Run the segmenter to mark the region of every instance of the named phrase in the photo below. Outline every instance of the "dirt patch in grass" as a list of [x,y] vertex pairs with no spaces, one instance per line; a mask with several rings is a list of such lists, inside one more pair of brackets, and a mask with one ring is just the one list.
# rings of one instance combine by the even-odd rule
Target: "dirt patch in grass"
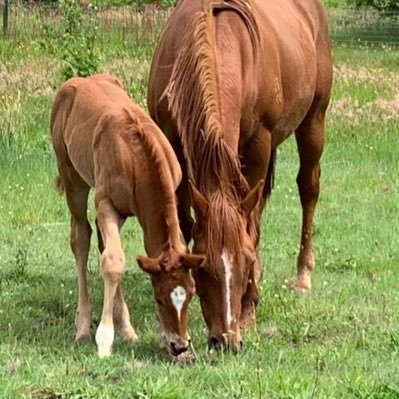
[[366,104],[360,105],[358,101],[349,98],[345,98],[334,101],[334,99],[331,103],[329,111],[329,115],[333,117],[339,117],[348,119],[352,125],[358,125],[366,119],[373,123],[387,122],[398,118],[399,112],[399,95],[395,95],[397,96],[389,100],[383,99],[377,99]]
[[7,66],[0,62],[0,92],[5,94],[20,93],[24,93],[25,95],[40,96],[52,95],[54,91],[54,87],[56,80],[56,76],[58,69],[57,63],[49,59],[44,61],[35,59],[28,62],[24,61],[12,66]]
[[[330,104],[329,115],[333,117],[342,117],[348,119],[352,125],[358,125],[366,119],[371,122],[386,122],[398,117],[399,109],[399,96],[396,89],[399,85],[399,73],[396,72],[367,67],[352,68],[344,64],[334,67],[334,84],[349,88],[344,90],[344,97],[335,100],[334,97]],[[351,86],[374,85],[382,93],[376,99],[363,103],[353,97]],[[388,93],[391,98],[385,98]]]

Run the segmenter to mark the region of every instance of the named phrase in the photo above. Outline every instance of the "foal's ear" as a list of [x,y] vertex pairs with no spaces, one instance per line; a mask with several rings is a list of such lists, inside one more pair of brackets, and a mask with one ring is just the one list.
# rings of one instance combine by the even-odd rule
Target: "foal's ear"
[[242,202],[241,205],[245,215],[248,215],[253,211],[260,201],[262,197],[263,190],[264,184],[264,180],[262,179],[260,180],[259,180],[255,187],[249,191],[249,192]]
[[196,188],[191,180],[189,180],[189,189],[192,200],[193,206],[197,217],[206,217],[208,210],[209,206],[209,202],[208,201],[202,193]]
[[156,258],[151,258],[142,256],[138,256],[136,260],[141,269],[146,272],[153,275],[159,274],[161,272],[161,268],[159,260]]
[[201,267],[205,260],[205,255],[191,254],[183,254],[180,259],[183,266],[189,269],[195,269]]

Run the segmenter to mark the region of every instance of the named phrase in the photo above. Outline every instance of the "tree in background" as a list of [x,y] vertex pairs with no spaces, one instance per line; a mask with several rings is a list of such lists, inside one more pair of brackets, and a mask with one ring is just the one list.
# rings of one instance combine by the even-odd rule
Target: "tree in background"
[[83,25],[83,17],[78,0],[59,0],[61,19],[61,32],[55,27],[42,23],[42,28],[46,36],[46,40],[42,42],[43,47],[52,55],[61,61],[61,77],[65,80],[75,76],[80,76],[84,77],[92,74],[97,71],[99,63],[99,55],[96,46],[96,42],[98,25],[95,13],[97,5],[89,4],[89,9],[91,8],[93,12],[88,14],[88,20]]

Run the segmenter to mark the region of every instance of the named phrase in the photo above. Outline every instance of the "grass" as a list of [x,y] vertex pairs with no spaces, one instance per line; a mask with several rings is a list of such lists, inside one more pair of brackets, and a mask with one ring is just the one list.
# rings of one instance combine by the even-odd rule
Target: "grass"
[[[263,218],[261,251],[264,274],[260,287],[261,301],[257,309],[257,327],[245,333],[245,345],[241,354],[211,353],[206,350],[206,333],[197,298],[190,305],[190,329],[198,360],[193,366],[183,367],[169,362],[157,347],[158,332],[149,280],[135,264],[135,255],[144,254],[141,232],[135,220],[131,220],[124,226],[122,239],[127,259],[123,285],[133,322],[142,341],[133,347],[117,339],[111,359],[97,359],[94,342],[84,345],[74,345],[74,316],[77,292],[72,254],[69,249],[69,220],[65,201],[53,188],[55,166],[49,138],[49,112],[54,91],[59,86],[58,65],[28,36],[18,41],[0,39],[0,194],[0,398],[260,398],[349,398],[366,399],[399,398],[399,342],[397,266],[399,259],[399,228],[396,222],[399,209],[399,162],[397,154],[398,114],[397,90],[399,79],[398,50],[379,48],[334,48],[335,80],[327,130],[326,147],[322,162],[321,195],[316,215],[314,240],[317,265],[313,277],[314,291],[309,297],[296,296],[289,289],[299,242],[301,212],[295,182],[298,160],[293,137],[279,148],[276,172],[276,186]],[[147,39],[124,46],[117,31],[101,49],[101,71],[118,74],[134,99],[143,106],[150,58],[160,24]],[[90,293],[94,308],[93,332],[99,320],[102,301],[102,287],[96,241],[93,236],[89,263]],[[88,214],[93,221],[92,206]]]

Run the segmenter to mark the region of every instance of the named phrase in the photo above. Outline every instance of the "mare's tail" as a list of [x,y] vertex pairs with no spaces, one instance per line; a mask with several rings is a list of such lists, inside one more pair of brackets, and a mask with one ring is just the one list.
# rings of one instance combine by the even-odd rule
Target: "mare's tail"
[[61,177],[58,175],[57,175],[54,180],[54,184],[56,189],[60,195],[64,194],[64,186]]

